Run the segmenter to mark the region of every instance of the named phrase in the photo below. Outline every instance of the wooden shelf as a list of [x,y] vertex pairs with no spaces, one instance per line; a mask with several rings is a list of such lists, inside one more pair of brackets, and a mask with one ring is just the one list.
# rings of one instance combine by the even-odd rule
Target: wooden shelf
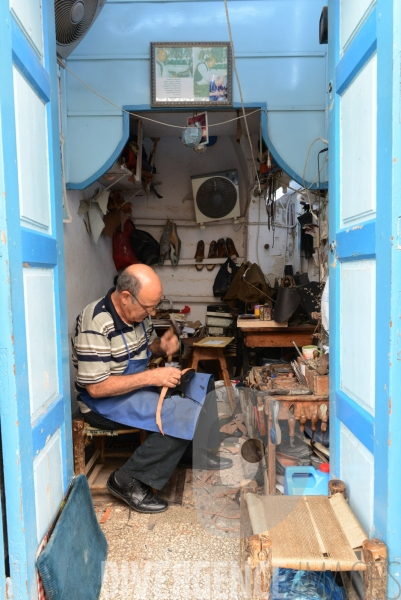
[[[184,266],[205,265],[210,264],[219,265],[223,264],[227,261],[227,257],[225,258],[219,258],[211,259],[205,258],[201,263],[194,260],[196,259],[182,259],[180,258],[177,266]],[[236,257],[233,262],[243,262],[245,258],[241,257]],[[166,259],[163,266],[171,266],[171,261]],[[160,267],[160,265],[154,265],[154,267]]]
[[[152,218],[134,217],[135,225],[139,227],[143,226],[154,227],[164,227],[166,223],[167,218]],[[239,217],[234,225],[233,219],[223,219],[214,221],[206,222],[203,224],[205,228],[212,226],[224,226],[235,225],[236,227],[246,222],[243,217]],[[178,227],[183,227],[200,228],[200,223],[198,223],[194,220],[182,219],[172,219],[177,226]],[[129,189],[125,192],[128,193]]]

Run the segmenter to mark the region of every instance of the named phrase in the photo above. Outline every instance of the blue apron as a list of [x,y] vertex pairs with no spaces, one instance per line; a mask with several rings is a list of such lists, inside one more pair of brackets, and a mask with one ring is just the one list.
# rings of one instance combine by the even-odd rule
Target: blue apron
[[[140,428],[149,431],[160,432],[155,419],[157,406],[160,394],[160,388],[154,387],[146,387],[135,391],[112,397],[92,398],[87,391],[79,393],[81,400],[93,411],[113,421],[127,426]],[[202,407],[204,403],[211,374],[196,373],[189,382],[187,389],[187,397],[181,398],[178,394],[164,399],[161,416],[165,434],[182,439],[193,440],[195,428]],[[148,347],[148,339],[145,327],[142,322],[146,340],[146,359],[131,359],[127,343],[124,334],[122,333],[128,356],[128,363],[123,375],[129,375],[143,372],[147,368],[151,354]]]

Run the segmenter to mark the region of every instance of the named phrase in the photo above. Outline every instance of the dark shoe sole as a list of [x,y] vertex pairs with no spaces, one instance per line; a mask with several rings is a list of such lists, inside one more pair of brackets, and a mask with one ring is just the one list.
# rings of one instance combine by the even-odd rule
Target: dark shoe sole
[[168,504],[165,508],[156,510],[143,510],[139,509],[134,506],[122,495],[117,491],[110,487],[108,483],[107,484],[107,488],[110,493],[124,502],[129,506],[131,507],[131,509],[139,513],[148,514],[154,514],[164,512],[168,509]]

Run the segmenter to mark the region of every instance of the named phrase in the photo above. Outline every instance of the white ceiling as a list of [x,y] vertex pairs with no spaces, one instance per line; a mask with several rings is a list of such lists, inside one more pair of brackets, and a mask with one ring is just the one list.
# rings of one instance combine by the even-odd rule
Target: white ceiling
[[[193,111],[183,111],[145,111],[140,113],[143,121],[143,134],[144,138],[155,137],[182,137],[182,131],[185,127],[187,123],[187,119],[195,114]],[[219,136],[226,135],[235,136],[237,128],[237,113],[242,117],[242,110],[216,110],[212,111],[208,111],[209,136]],[[259,134],[260,130],[260,111],[256,109],[246,110],[248,127],[251,134]],[[136,134],[136,123],[138,118],[131,115],[130,119],[131,125],[131,132]],[[145,117],[171,125],[180,126],[177,128],[171,127],[145,119]],[[242,132],[244,135],[246,131],[243,117],[241,118]]]

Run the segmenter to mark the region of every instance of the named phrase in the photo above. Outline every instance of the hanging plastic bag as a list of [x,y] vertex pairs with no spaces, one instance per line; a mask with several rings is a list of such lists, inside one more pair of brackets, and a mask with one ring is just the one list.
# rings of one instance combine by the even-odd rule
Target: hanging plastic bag
[[297,308],[300,302],[300,297],[293,278],[290,276],[285,276],[282,280],[281,285],[278,291],[277,298],[274,307],[274,320],[279,323],[286,322],[293,314]]
[[130,236],[130,242],[132,250],[140,262],[150,266],[150,265],[157,264],[160,256],[160,245],[149,232],[134,228]]
[[126,219],[124,226],[120,225],[115,232],[113,236],[113,259],[117,272],[133,264],[137,264],[139,261],[132,249],[130,242],[130,236],[135,227],[130,219]]
[[216,297],[224,297],[227,292],[232,280],[239,269],[239,268],[230,257],[226,262],[221,266],[216,276],[213,286],[213,295]]
[[327,571],[302,571],[282,568],[278,568],[274,573],[271,586],[271,598],[278,600],[301,600],[306,598],[309,600],[321,600],[325,599],[336,600],[346,600],[346,596],[343,589],[337,584],[331,572]]

